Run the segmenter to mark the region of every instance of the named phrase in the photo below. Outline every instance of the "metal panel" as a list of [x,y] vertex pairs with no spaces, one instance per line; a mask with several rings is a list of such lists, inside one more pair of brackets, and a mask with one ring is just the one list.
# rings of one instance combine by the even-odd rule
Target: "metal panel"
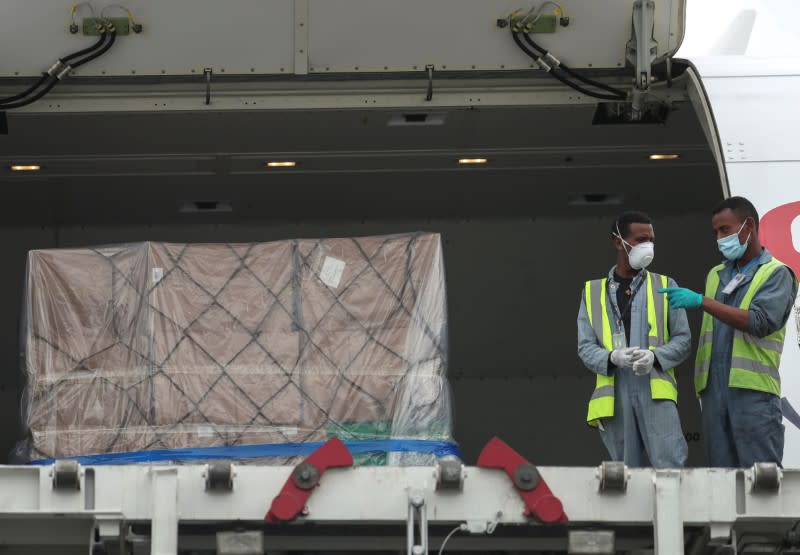
[[298,75],[304,75],[308,73],[308,61],[309,57],[308,46],[308,38],[309,28],[308,24],[309,14],[309,9],[308,0],[294,0],[294,73]]
[[151,497],[153,501],[152,515],[152,555],[171,555],[177,553],[178,539],[177,491],[178,475],[177,468],[171,467],[156,467],[152,469],[153,484]]
[[202,84],[196,90],[164,91],[159,87],[144,95],[139,89],[127,93],[120,89],[112,90],[108,88],[88,93],[75,92],[65,93],[66,87],[57,89],[43,100],[15,110],[15,113],[102,112],[126,111],[131,112],[160,112],[202,110],[224,111],[231,110],[301,110],[379,108],[393,109],[474,106],[557,105],[567,104],[582,105],[595,105],[596,100],[553,85],[520,87],[503,87],[439,88],[430,102],[426,102],[424,84],[420,83],[415,87],[385,87],[379,90],[363,84],[357,89],[322,89],[305,86],[300,90],[296,89],[277,91],[265,89],[231,89],[227,87],[214,87],[210,106],[205,105]]
[[[81,68],[76,73],[95,76],[152,75],[202,75],[205,67],[213,68],[215,74],[235,74],[292,73],[294,64],[293,43],[293,0],[231,0],[224,2],[213,0],[171,0],[167,2],[152,0],[130,0],[123,3],[131,9],[137,21],[144,25],[143,34],[122,37],[107,55]],[[96,39],[68,34],[72,2],[49,0],[4,0],[0,5],[0,51],[13,54],[0,56],[0,76],[37,75],[48,68],[56,58],[89,45]],[[114,2],[94,1],[95,11],[99,13],[103,7]],[[107,11],[106,15],[117,16],[121,13]],[[78,15],[90,15],[85,8]]]
[[0,512],[9,510],[18,511],[38,510],[39,506],[38,477],[39,468],[7,468],[0,473]]
[[[380,80],[351,81],[345,86],[336,86],[329,83],[296,83],[290,88],[259,83],[256,88],[248,83],[213,84],[210,105],[205,105],[205,88],[198,82],[197,86],[175,85],[152,86],[145,92],[138,85],[110,87],[104,84],[71,87],[66,84],[31,105],[17,109],[13,113],[61,113],[82,112],[86,113],[133,112],[218,111],[306,110],[387,109],[395,110],[461,107],[544,106],[563,105],[596,106],[596,99],[577,93],[545,75],[542,79],[524,81],[514,80],[508,83],[491,80],[482,82],[461,80],[444,80],[438,84],[431,101],[426,101],[425,80],[390,81]],[[686,96],[684,88],[669,89],[658,87],[658,95],[662,100],[682,101]],[[606,80],[609,84],[625,87],[621,80]],[[20,87],[7,88],[0,94],[17,92]]]
[[[434,64],[437,70],[479,70],[528,69],[532,62],[516,50],[507,32],[496,27],[496,21],[518,8],[526,10],[534,4],[512,0],[489,2],[482,0],[275,0],[232,0],[223,3],[212,0],[130,0],[126,4],[144,26],[144,33],[121,37],[109,54],[79,69],[78,74],[95,76],[166,75],[202,75],[204,67],[212,68],[215,74],[304,74],[307,60],[310,72],[423,71],[426,64]],[[6,0],[0,4],[0,50],[15,53],[0,59],[0,76],[33,76],[47,69],[56,57],[89,45],[92,39],[68,33],[70,3],[53,0]],[[567,28],[558,26],[555,33],[539,35],[541,42],[574,67],[616,68],[624,65],[625,45],[631,34],[631,0],[605,0],[601,2],[561,0],[571,21]],[[658,0],[655,34],[660,56],[675,50],[682,38],[685,0]],[[93,4],[97,13],[112,2],[94,0]],[[125,15],[108,10],[105,15]],[[78,16],[90,15],[84,8]]]
[[[437,70],[483,70],[526,69],[532,67],[530,60],[516,48],[507,30],[497,28],[496,21],[517,9],[526,10],[540,2],[465,0],[310,0],[310,72],[424,71],[426,64],[433,64]],[[561,59],[575,67],[616,68],[624,65],[625,45],[631,35],[631,0],[605,0],[601,2],[588,2],[580,0],[561,0],[571,24],[565,28],[559,26],[554,34],[537,35],[537,40]],[[676,49],[683,35],[684,0],[661,0],[657,2],[655,38],[659,45],[659,56]]]
[[706,78],[704,84],[709,97],[712,101],[714,113],[722,142],[722,149],[726,162],[781,161],[795,160],[799,158],[797,146],[800,142],[800,111],[792,108],[800,94],[800,64],[797,64],[793,75],[742,77]]
[[666,555],[683,552],[683,526],[680,508],[680,488],[681,472],[676,470],[657,471],[655,483],[654,514],[655,555]]
[[693,68],[688,68],[687,73],[689,86],[687,88],[688,95],[691,103],[697,115],[700,124],[718,168],[721,181],[723,196],[729,196],[729,187],[725,163],[722,152],[718,131],[710,105],[709,100],[699,77]]

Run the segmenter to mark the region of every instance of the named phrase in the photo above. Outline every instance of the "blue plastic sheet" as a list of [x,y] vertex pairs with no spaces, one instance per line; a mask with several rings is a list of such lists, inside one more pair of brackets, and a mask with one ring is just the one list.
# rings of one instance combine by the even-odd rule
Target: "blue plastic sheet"
[[[90,455],[68,458],[84,465],[112,465],[146,463],[190,462],[217,459],[253,459],[257,458],[307,456],[321,446],[323,442],[269,444],[177,449]],[[430,440],[367,440],[363,441],[343,441],[353,455],[376,453],[388,453],[392,452],[432,454],[439,458],[447,456],[454,456],[460,458],[460,450],[453,442]],[[40,459],[29,462],[33,465],[52,465],[55,459]]]

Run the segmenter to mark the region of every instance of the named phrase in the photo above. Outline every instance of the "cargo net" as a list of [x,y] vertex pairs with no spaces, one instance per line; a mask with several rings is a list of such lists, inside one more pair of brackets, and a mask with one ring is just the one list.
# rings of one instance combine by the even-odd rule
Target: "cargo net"
[[[33,460],[83,455],[253,445],[282,445],[285,449],[265,462],[280,464],[296,460],[288,446],[322,441],[334,436],[347,440],[423,439],[449,441],[452,427],[449,389],[445,377],[447,350],[445,288],[439,235],[417,234],[346,239],[299,240],[245,244],[191,244],[147,243],[86,249],[40,250],[29,253],[23,330],[23,361],[27,382],[22,407],[28,438],[17,451]],[[399,451],[369,453],[356,462],[367,464],[421,464],[431,455]]]

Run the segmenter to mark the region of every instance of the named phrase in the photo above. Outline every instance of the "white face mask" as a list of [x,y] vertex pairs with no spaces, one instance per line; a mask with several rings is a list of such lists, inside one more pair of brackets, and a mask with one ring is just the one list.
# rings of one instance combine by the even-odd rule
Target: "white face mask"
[[[629,262],[632,268],[636,270],[640,270],[648,267],[652,262],[654,258],[654,244],[651,242],[644,242],[631,247],[631,250],[628,252]],[[623,243],[630,245],[623,240]]]
[[640,243],[634,246],[630,244],[621,237],[618,226],[617,227],[617,236],[622,242],[624,247],[626,244],[631,250],[625,249],[629,259],[630,266],[635,270],[640,270],[648,267],[652,262],[654,258],[654,243],[650,241]]

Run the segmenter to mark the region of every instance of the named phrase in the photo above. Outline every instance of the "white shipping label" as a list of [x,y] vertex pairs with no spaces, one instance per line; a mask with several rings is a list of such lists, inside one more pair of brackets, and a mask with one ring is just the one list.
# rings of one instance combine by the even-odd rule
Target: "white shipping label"
[[164,272],[163,268],[159,267],[156,267],[152,268],[152,281],[154,284],[158,283],[162,280],[164,273]]
[[344,261],[331,257],[326,257],[324,261],[320,275],[321,281],[331,288],[337,288],[339,285],[346,265]]

